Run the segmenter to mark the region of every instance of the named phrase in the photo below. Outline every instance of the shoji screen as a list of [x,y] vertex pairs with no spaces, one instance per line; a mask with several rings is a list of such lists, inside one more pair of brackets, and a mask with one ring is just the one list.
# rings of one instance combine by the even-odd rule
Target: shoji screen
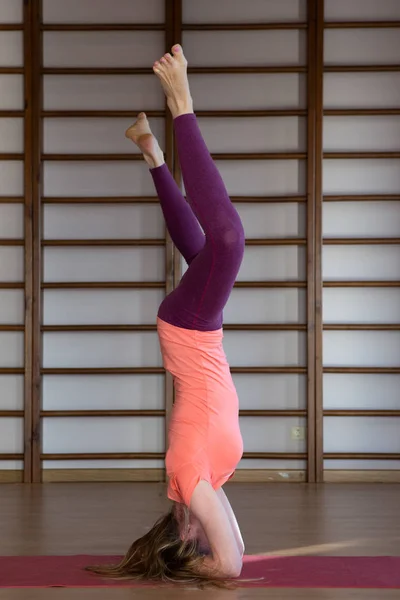
[[[0,481],[21,481],[25,469],[25,480],[30,480],[30,414],[31,324],[30,313],[32,286],[31,279],[30,196],[30,85],[29,76],[24,77],[24,67],[29,68],[29,18],[27,9],[24,10],[22,0],[3,0],[0,4]],[[27,439],[24,442],[24,421]],[[24,217],[24,202],[26,206],[26,221]],[[24,268],[24,253],[26,257]]]
[[324,425],[325,477],[326,481],[364,479],[390,481],[400,467],[400,152],[400,3],[395,0],[325,0],[325,52],[324,183],[323,226],[324,240],[323,263],[324,289]]
[[225,348],[232,367],[241,405],[241,424],[245,446],[245,455],[237,474],[238,480],[302,480],[306,477],[307,461],[307,180],[307,7],[306,1],[265,2],[255,0],[241,1],[182,0],[182,41],[190,63],[190,82],[202,131],[244,223],[247,241],[244,263],[230,301],[225,312]]
[[35,478],[47,481],[109,479],[140,479],[159,480],[162,476],[165,441],[165,413],[172,400],[170,381],[165,382],[155,328],[155,319],[158,306],[172,282],[172,252],[147,167],[131,143],[124,138],[124,133],[139,111],[146,110],[171,162],[171,122],[166,119],[164,97],[150,65],[166,51],[166,18],[164,0],[43,0],[41,41],[42,67],[41,145],[42,185],[41,193],[42,307],[40,322],[42,333],[42,394],[36,398],[35,418],[40,419],[41,441],[34,449]]

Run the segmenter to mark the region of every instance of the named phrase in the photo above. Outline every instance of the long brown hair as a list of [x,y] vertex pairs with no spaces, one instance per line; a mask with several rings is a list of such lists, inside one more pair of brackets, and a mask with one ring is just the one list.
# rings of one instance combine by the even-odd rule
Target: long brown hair
[[211,575],[202,574],[200,570],[205,556],[200,551],[197,540],[188,538],[185,534],[189,524],[189,511],[184,510],[183,536],[181,535],[182,525],[174,506],[169,513],[159,519],[147,534],[134,542],[121,562],[117,565],[103,566],[89,566],[86,570],[104,577],[121,580],[147,581],[169,583],[184,583],[203,587],[212,585],[226,588],[231,586],[227,582]]

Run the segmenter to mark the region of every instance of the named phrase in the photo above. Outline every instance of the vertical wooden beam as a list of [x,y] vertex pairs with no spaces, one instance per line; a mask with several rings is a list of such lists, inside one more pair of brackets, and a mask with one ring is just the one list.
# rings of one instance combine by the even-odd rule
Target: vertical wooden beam
[[24,0],[24,7],[24,128],[24,197],[25,201],[24,220],[24,230],[25,248],[24,252],[25,302],[24,336],[24,359],[25,363],[24,386],[24,483],[30,483],[32,479],[32,455],[31,451],[32,435],[32,331],[33,324],[32,313],[33,279],[33,251],[32,242],[33,238],[32,221],[32,98],[33,91],[32,84],[32,62],[31,43],[32,21],[32,0]]
[[316,159],[315,148],[316,124],[316,6],[316,0],[308,0],[308,64],[307,87],[308,123],[307,132],[307,426],[308,452],[307,479],[309,483],[314,483],[316,476],[316,443],[315,414],[315,377],[316,373],[315,364],[315,249],[315,213],[316,209],[315,178]]
[[42,126],[41,114],[43,90],[42,71],[43,52],[41,28],[42,16],[42,0],[32,0],[32,44],[31,48],[32,58],[32,118],[33,122],[32,133],[32,159],[33,163],[32,172],[32,213],[33,235],[32,243],[33,263],[33,331],[32,390],[32,480],[35,484],[41,481],[41,421],[40,417],[41,405],[41,376],[42,354],[41,325],[41,270],[42,265],[41,254],[41,188]]
[[323,458],[323,313],[322,309],[323,293],[322,259],[323,241],[322,205],[323,201],[323,103],[324,53],[324,0],[317,0],[316,41],[316,98],[315,163],[315,238],[316,242],[315,255],[315,361],[316,374],[315,381],[316,390],[315,415],[316,461],[316,482],[323,482],[323,473],[324,469]]

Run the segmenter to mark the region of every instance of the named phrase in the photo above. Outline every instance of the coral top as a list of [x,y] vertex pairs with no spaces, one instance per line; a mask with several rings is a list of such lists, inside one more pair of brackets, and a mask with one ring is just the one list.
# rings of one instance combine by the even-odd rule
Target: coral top
[[208,332],[178,328],[158,318],[157,322],[158,332],[165,369],[173,375],[176,397],[169,425],[169,447],[166,458],[166,467],[169,480],[168,497],[172,500],[189,506],[194,489],[201,480],[208,481],[216,490],[231,478],[243,452],[243,443],[239,426],[239,405],[237,393],[231,376],[229,366],[222,346],[223,334],[222,329]]

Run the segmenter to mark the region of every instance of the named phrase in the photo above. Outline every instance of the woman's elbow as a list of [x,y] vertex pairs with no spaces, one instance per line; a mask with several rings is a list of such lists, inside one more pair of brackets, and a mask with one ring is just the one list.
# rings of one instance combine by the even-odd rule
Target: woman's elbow
[[221,566],[221,573],[222,577],[230,579],[238,578],[241,574],[243,566],[242,556],[241,558],[234,561],[224,562]]

